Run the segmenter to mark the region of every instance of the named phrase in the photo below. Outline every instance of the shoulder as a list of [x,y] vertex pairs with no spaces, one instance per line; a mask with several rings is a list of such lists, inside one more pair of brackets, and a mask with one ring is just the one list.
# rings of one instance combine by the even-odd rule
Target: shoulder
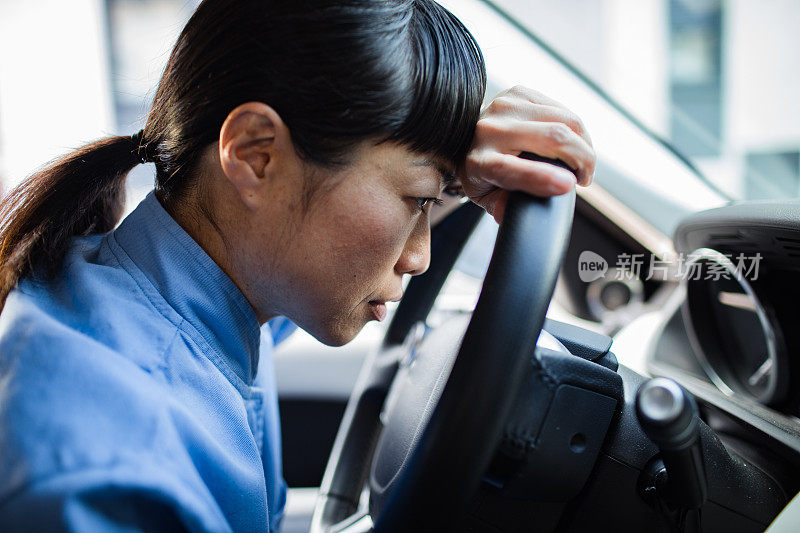
[[149,460],[145,451],[170,444],[164,437],[169,427],[167,394],[161,382],[139,364],[85,331],[74,327],[37,304],[36,298],[16,290],[10,296],[0,317],[0,455],[0,500],[29,483],[60,473],[92,469],[123,462]]
[[[143,366],[140,362],[56,318],[28,300],[24,293],[15,293],[0,316],[0,523],[5,531],[78,529],[103,531],[132,530],[173,530],[164,524],[182,525],[192,530],[228,531],[226,516],[205,476],[220,480],[219,486],[234,488],[235,482],[259,477],[254,474],[237,472],[231,464],[241,469],[243,452],[231,452],[214,438],[215,424],[224,422],[196,416],[199,401],[189,382],[171,383],[164,376]],[[169,350],[165,356],[168,360],[180,350]],[[232,425],[232,417],[225,417],[225,427]]]
[[135,361],[141,366],[158,365],[157,359],[174,340],[178,322],[163,315],[146,296],[131,275],[121,265],[107,244],[107,235],[75,238],[59,273],[54,277],[31,277],[21,280],[17,288],[11,291],[0,314],[0,344],[3,354],[16,354],[34,352],[40,355],[56,352],[74,357],[89,357],[106,350]]
[[108,533],[130,531],[230,531],[227,521],[212,497],[157,465],[118,463],[107,467],[64,472],[38,479],[0,500],[0,522],[5,532],[50,531],[103,531]]

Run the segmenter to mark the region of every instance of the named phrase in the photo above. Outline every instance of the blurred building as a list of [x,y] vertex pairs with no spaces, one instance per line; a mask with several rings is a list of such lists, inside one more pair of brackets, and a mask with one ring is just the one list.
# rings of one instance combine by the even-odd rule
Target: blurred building
[[511,14],[653,129],[693,159],[707,176],[736,197],[759,198],[800,197],[800,75],[800,3],[793,0],[543,0],[496,0],[497,5]]
[[[39,0],[32,2],[21,0],[0,0],[0,184],[7,190],[50,160],[86,143],[108,135],[133,133],[143,127],[158,82],[174,42],[200,0]],[[151,164],[134,168],[128,179],[128,210],[132,209],[153,185],[154,169]]]
[[[655,131],[692,158],[709,177],[736,197],[800,197],[800,92],[800,2],[790,0],[495,0],[496,5],[510,14]],[[197,0],[0,0],[0,182],[6,190],[54,157],[104,135],[133,133],[142,127],[159,78],[175,38],[197,4]],[[152,185],[153,169],[147,164],[130,173],[131,207]]]

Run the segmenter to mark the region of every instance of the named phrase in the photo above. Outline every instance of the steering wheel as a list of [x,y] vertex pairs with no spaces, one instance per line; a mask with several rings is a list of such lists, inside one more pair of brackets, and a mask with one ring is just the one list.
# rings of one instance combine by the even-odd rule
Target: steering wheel
[[[575,203],[575,191],[553,198],[536,198],[517,192],[510,194],[481,293],[471,317],[446,323],[428,333],[420,343],[386,344],[368,358],[350,399],[328,463],[313,516],[311,532],[327,532],[443,530],[449,526],[477,488],[496,451],[523,376],[541,332],[569,238]],[[369,509],[358,508],[368,479]]]

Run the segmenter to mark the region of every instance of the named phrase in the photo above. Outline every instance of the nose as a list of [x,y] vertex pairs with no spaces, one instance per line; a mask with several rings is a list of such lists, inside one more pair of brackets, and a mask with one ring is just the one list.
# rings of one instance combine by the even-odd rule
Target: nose
[[421,220],[407,240],[404,248],[395,266],[395,270],[399,275],[408,274],[415,276],[424,273],[430,266],[430,247],[431,242],[430,225],[427,220]]

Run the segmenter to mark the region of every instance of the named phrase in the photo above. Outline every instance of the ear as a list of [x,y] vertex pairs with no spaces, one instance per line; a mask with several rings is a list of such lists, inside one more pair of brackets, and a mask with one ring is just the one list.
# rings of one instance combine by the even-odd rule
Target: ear
[[278,173],[278,169],[295,156],[288,128],[274,109],[266,104],[258,102],[249,102],[240,105],[229,113],[220,130],[219,145],[220,165],[225,176],[238,192],[241,199],[250,209],[257,209],[267,198],[266,191]]

